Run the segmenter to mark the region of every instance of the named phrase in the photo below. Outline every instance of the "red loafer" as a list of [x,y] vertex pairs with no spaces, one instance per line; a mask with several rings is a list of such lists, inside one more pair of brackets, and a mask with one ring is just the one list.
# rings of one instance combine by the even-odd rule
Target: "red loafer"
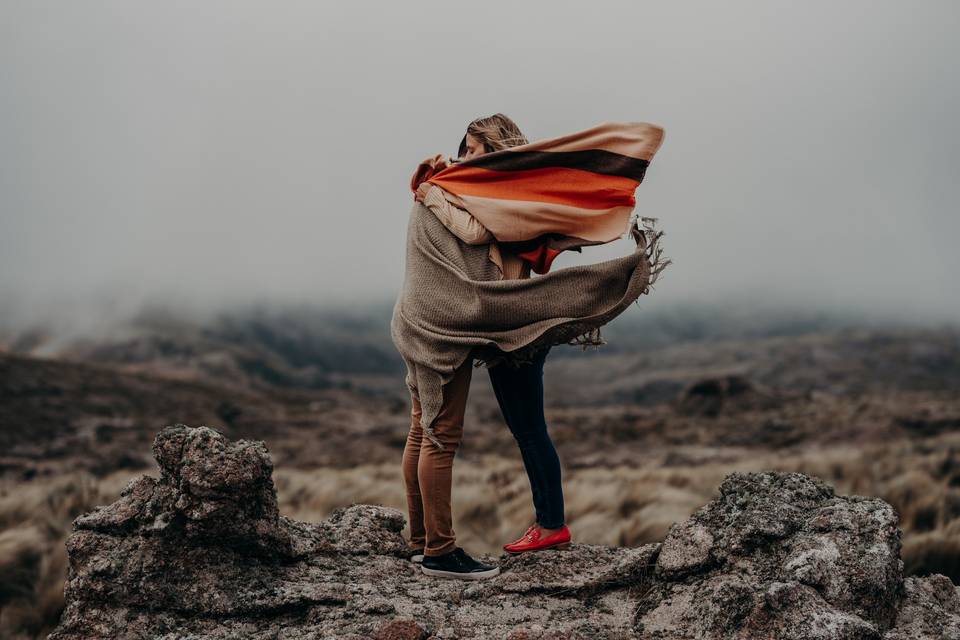
[[523,537],[514,542],[506,544],[503,548],[510,553],[521,553],[527,551],[534,551],[552,548],[559,549],[565,549],[569,547],[571,542],[571,535],[568,528],[565,524],[560,530],[547,536],[543,536],[541,530],[535,527],[531,527]]
[[537,529],[537,524],[532,524],[534,525],[530,525],[523,535],[519,538],[511,542],[504,545],[503,547],[506,551],[508,547],[520,543],[526,540],[528,535],[533,531]]

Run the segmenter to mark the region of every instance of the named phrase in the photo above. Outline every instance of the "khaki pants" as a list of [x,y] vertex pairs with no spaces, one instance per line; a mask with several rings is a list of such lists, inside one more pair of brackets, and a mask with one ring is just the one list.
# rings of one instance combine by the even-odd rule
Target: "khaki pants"
[[457,546],[451,510],[452,466],[454,456],[462,438],[465,409],[472,375],[473,357],[468,357],[447,384],[443,386],[443,401],[441,409],[433,424],[434,434],[444,447],[441,451],[424,435],[419,423],[421,408],[416,394],[412,394],[411,428],[404,448],[402,466],[407,498],[411,534],[410,547],[418,549],[423,548],[426,556],[437,556],[453,551]]

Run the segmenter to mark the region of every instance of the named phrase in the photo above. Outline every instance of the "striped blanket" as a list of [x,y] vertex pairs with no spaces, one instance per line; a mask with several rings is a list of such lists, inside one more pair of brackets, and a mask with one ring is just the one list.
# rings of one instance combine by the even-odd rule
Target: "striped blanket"
[[[660,238],[664,233],[653,228],[656,218],[642,217],[637,225],[633,193],[663,138],[663,129],[644,123],[606,123],[579,133],[494,152],[460,163],[449,164],[441,155],[422,162],[410,183],[414,191],[424,179],[441,188],[452,203],[471,212],[497,239],[498,244],[519,246],[543,275],[533,278],[501,280],[499,268],[489,260],[488,246],[460,242],[424,204],[415,201],[408,221],[404,280],[391,317],[391,337],[407,367],[406,385],[420,399],[423,434],[438,448],[443,448],[432,427],[443,406],[443,387],[468,358],[474,359],[474,366],[516,366],[530,361],[539,350],[558,344],[590,346],[606,344],[599,330],[649,291],[670,260],[661,256]],[[637,243],[629,255],[590,264],[548,269],[559,251],[610,241],[626,233]]]
[[635,223],[635,190],[643,180],[647,167],[663,142],[664,129],[656,125],[642,122],[628,123],[606,122],[582,131],[489,153],[463,162],[451,163],[440,155],[424,160],[418,167],[411,181],[413,192],[423,180],[440,187],[448,201],[470,213],[497,238],[502,250],[511,251],[531,264],[531,269],[540,274],[548,272],[553,261],[562,251],[611,241],[626,235]]

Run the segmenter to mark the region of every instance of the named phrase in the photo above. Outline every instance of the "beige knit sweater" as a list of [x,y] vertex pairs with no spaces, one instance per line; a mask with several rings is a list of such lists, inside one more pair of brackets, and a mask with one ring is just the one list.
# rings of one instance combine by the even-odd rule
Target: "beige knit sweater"
[[531,264],[511,253],[502,251],[495,237],[473,216],[467,211],[452,204],[442,194],[442,189],[431,185],[424,198],[423,203],[441,222],[448,229],[461,240],[469,245],[489,244],[488,257],[498,267],[502,280],[530,278]]

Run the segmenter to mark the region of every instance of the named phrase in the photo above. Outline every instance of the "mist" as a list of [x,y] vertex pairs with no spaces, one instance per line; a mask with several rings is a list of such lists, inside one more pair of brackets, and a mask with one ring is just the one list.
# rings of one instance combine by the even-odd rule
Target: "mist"
[[[605,121],[646,121],[665,127],[665,141],[636,193],[639,214],[658,218],[670,264],[642,306],[730,302],[751,307],[817,308],[923,322],[960,321],[956,254],[960,91],[956,77],[960,9],[955,2],[819,2],[637,3],[486,2],[481,8],[454,3],[115,2],[70,3],[4,2],[0,17],[0,321],[19,324],[48,320],[84,324],[158,303],[202,313],[252,302],[355,307],[394,299],[402,281],[410,176],[420,159],[438,153],[453,155],[470,119],[500,111],[512,117],[531,140],[561,135]],[[629,239],[559,257],[553,269],[629,253]]]

